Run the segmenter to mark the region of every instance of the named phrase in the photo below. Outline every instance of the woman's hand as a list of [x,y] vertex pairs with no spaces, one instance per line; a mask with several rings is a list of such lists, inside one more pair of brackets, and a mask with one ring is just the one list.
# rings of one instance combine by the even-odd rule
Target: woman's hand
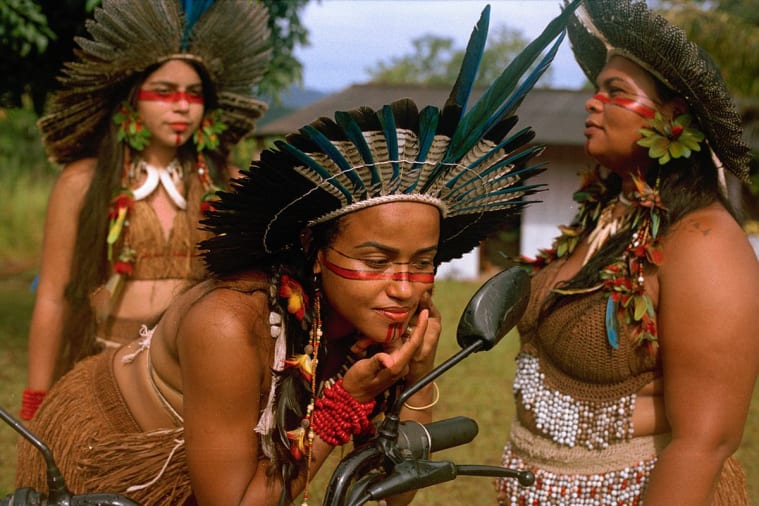
[[[413,370],[418,373],[421,364],[433,360],[427,357],[430,353],[434,355],[434,349],[437,343],[437,335],[433,339],[427,335],[430,309],[425,308],[420,311],[417,319],[416,326],[408,339],[398,339],[385,345],[382,351],[377,353],[370,357],[359,360],[347,371],[343,379],[343,388],[360,402],[366,402],[374,398],[398,381],[409,376]],[[368,341],[360,338],[351,349],[355,353],[366,349]],[[439,330],[439,315],[437,327]]]
[[[409,371],[405,378],[410,386],[433,369],[438,342],[442,327],[440,313],[432,301],[432,294],[428,291],[424,295],[420,303],[420,309],[428,311],[426,326],[422,342],[419,348],[412,358],[409,364]],[[412,320],[411,325],[417,327],[419,326],[419,318],[416,318],[417,321]]]

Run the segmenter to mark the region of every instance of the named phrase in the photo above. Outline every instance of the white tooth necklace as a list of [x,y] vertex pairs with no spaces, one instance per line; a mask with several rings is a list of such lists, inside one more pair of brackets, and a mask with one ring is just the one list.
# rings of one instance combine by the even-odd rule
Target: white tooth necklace
[[179,209],[185,210],[187,207],[186,199],[180,193],[176,186],[182,179],[182,168],[178,160],[174,159],[166,167],[158,168],[140,159],[136,165],[137,173],[145,173],[147,177],[142,185],[132,191],[135,201],[141,200],[153,193],[160,183],[164,188],[172,201]]

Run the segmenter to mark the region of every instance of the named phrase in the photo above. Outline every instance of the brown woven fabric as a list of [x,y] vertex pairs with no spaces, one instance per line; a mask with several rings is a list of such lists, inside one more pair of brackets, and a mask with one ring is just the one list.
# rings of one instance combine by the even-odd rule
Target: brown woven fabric
[[157,322],[161,316],[159,313],[152,318],[138,319],[134,319],[118,318],[110,316],[102,322],[98,323],[97,330],[97,340],[104,348],[108,348],[128,343],[138,338],[140,330],[144,324],[151,329]]
[[585,2],[570,20],[568,34],[577,61],[589,79],[594,82],[610,55],[618,54],[636,62],[685,99],[704,132],[710,145],[726,168],[743,181],[748,182],[750,149],[743,140],[741,118],[718,68],[704,50],[688,40],[684,31],[648,9],[645,3],[628,0],[594,0]]
[[557,389],[579,400],[600,401],[612,401],[635,392],[655,378],[659,365],[659,355],[652,357],[641,347],[634,346],[629,327],[620,326],[619,349],[613,349],[607,340],[605,326],[606,293],[595,293],[573,297],[571,301],[546,315],[540,315],[541,304],[551,288],[558,271],[566,260],[560,259],[550,264],[532,278],[531,298],[524,316],[518,326],[524,349],[540,357],[546,385]]
[[[182,437],[182,428],[143,433],[129,412],[115,382],[112,365],[114,351],[111,350],[83,361],[55,385],[31,423],[30,428],[49,446],[69,488],[74,494],[101,492],[122,493],[145,506],[152,505],[183,504],[192,496],[184,446],[177,443]],[[47,493],[44,461],[37,450],[25,441],[19,441],[16,486],[28,486]],[[160,474],[160,480],[144,489],[128,493],[124,484],[137,485],[149,483]]]
[[129,216],[129,226],[126,230],[125,239],[137,254],[134,266],[134,272],[130,280],[185,279],[197,281],[206,277],[206,270],[197,246],[199,242],[210,237],[209,233],[201,230],[198,224],[202,216],[200,205],[203,189],[198,177],[193,173],[188,182],[187,201],[187,210],[177,210],[170,236],[166,238],[154,210],[149,203],[143,200],[135,202],[134,207]]

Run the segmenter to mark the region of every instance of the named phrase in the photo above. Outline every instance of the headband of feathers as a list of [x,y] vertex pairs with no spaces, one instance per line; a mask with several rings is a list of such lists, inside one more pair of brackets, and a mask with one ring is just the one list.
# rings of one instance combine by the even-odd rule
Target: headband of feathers
[[542,34],[524,49],[471,107],[467,106],[486,42],[490,8],[486,6],[470,37],[458,77],[443,108],[428,106],[420,109],[409,99],[400,100],[374,111],[368,108],[336,113],[334,119],[320,118],[263,153],[240,178],[232,182],[233,191],[222,194],[209,218],[202,223],[216,235],[200,245],[209,269],[220,276],[253,267],[261,268],[274,262],[277,254],[299,247],[299,234],[303,229],[367,207],[393,201],[416,201],[434,205],[441,211],[441,234],[437,262],[449,261],[469,251],[531,201],[527,198],[543,187],[526,181],[543,170],[542,164],[532,162],[544,147],[529,144],[535,134],[529,127],[511,133],[517,121],[516,110],[553,59],[563,38],[566,21],[580,0],[576,0],[545,28]]
[[173,59],[183,59],[197,62],[205,68],[215,88],[222,120],[229,128],[220,135],[222,143],[235,143],[254,128],[255,122],[266,110],[266,104],[253,98],[253,86],[262,78],[270,59],[270,42],[267,11],[261,3],[247,0],[103,0],[103,5],[95,10],[94,17],[85,23],[90,37],[77,37],[76,60],[66,63],[60,81],[63,88],[53,96],[49,113],[38,122],[49,157],[59,163],[67,163],[86,156],[92,156],[96,143],[91,139],[103,134],[115,101],[125,98],[119,95],[134,76],[154,65]]

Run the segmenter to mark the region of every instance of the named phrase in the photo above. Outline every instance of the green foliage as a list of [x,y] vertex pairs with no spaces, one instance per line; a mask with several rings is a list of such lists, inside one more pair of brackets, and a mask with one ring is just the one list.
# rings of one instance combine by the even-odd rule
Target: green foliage
[[759,41],[759,0],[722,0],[711,2],[692,0],[670,0],[662,3],[662,14],[672,22],[682,27],[688,35],[689,39],[705,49],[719,66],[732,92],[739,96],[751,97],[759,95]]
[[55,39],[55,35],[48,26],[47,19],[38,5],[30,0],[4,0],[0,5],[0,44],[7,50],[22,58],[27,56],[33,51],[43,53],[51,39]]
[[279,103],[280,93],[293,83],[302,84],[302,64],[294,57],[293,53],[296,46],[309,46],[308,31],[300,22],[300,12],[309,0],[262,0],[269,11],[269,26],[272,36],[272,60],[267,72],[259,86],[260,95],[273,97],[276,103]]
[[[378,62],[375,67],[367,69],[373,82],[391,84],[451,85],[455,80],[466,52],[464,48],[455,48],[453,38],[427,34],[412,40],[413,52],[404,56],[392,57],[386,62]],[[503,25],[490,31],[487,47],[483,55],[475,86],[486,86],[493,82],[518,53],[524,49],[528,42],[519,31]],[[550,67],[546,73],[550,75]]]
[[0,164],[3,182],[11,181],[22,175],[29,175],[34,179],[48,177],[55,173],[55,167],[47,160],[36,125],[36,116],[28,103],[24,107],[16,109],[0,110]]

